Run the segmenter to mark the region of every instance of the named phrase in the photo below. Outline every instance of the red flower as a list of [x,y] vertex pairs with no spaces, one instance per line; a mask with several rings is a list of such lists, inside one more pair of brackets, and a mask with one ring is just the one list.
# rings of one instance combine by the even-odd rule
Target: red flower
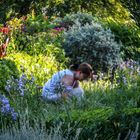
[[7,35],[9,33],[10,29],[7,27],[2,27],[1,29],[0,27],[0,32],[1,32]]

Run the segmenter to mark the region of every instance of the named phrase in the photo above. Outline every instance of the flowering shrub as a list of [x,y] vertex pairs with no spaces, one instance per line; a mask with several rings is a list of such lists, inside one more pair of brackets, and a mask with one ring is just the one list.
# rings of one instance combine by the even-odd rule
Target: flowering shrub
[[5,59],[1,59],[0,62],[0,80],[1,78],[0,83],[0,88],[1,86],[0,91],[1,92],[3,93],[5,90],[5,88],[4,88],[6,84],[6,82],[12,75],[15,79],[16,78],[19,76],[19,72],[14,62],[10,60],[3,58]]
[[[15,68],[17,69],[19,73],[13,73],[15,72],[13,71],[11,71],[12,73],[17,75],[18,78],[23,72],[24,72],[27,77],[33,74],[34,77],[36,78],[37,84],[41,85],[45,83],[43,82],[46,81],[51,77],[54,72],[58,71],[58,69],[62,69],[64,66],[63,62],[62,64],[58,63],[54,56],[50,55],[52,56],[46,55],[46,56],[39,54],[41,55],[35,56],[36,55],[31,56],[25,53],[14,53],[16,54],[11,54],[7,57],[6,57],[7,59],[15,64]],[[13,75],[8,74],[10,75],[9,77]],[[16,77],[13,78],[17,79]],[[8,80],[7,78],[6,82]],[[7,65],[8,67],[8,64]],[[15,71],[16,72],[16,69]]]
[[0,30],[1,33],[8,35],[10,30],[8,27],[1,27]]

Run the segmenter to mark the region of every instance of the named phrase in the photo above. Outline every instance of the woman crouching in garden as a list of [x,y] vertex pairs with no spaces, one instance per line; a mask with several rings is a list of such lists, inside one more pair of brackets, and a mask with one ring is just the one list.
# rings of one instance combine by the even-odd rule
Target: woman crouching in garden
[[46,101],[51,102],[55,102],[60,101],[66,99],[64,100],[70,99],[74,97],[75,97],[79,100],[84,96],[84,92],[82,88],[79,85],[79,81],[88,80],[92,77],[92,70],[93,72],[91,65],[87,63],[82,63],[79,65],[74,65],[70,66],[70,69],[67,69],[59,71],[53,75],[51,79],[48,80],[43,87],[42,96],[42,98]]

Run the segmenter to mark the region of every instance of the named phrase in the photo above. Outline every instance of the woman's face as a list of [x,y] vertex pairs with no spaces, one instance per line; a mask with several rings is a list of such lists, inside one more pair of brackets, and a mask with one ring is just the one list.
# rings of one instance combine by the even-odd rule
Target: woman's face
[[80,71],[78,71],[76,75],[77,80],[81,81],[86,80],[88,80],[89,76],[88,75],[83,73]]

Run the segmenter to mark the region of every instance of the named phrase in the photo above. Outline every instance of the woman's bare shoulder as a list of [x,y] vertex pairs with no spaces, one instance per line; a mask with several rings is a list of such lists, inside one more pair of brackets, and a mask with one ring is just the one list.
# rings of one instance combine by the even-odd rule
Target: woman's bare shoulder
[[72,86],[74,80],[74,76],[70,75],[67,75],[63,76],[63,77],[61,81],[63,84],[67,85]]

